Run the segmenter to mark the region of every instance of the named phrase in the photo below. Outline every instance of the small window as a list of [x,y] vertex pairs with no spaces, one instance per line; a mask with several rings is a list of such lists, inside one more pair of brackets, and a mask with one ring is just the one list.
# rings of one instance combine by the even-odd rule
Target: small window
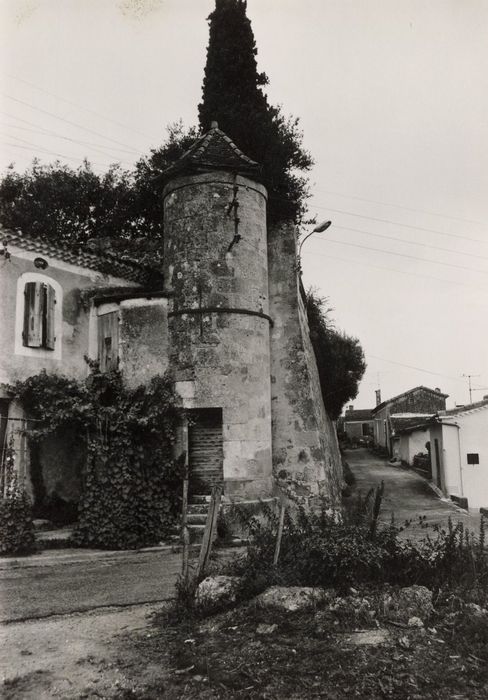
[[24,347],[37,348],[42,348],[50,350],[54,350],[55,346],[55,306],[56,302],[55,291],[51,285],[43,282],[26,282],[24,289],[24,318],[22,338]]
[[467,453],[467,463],[475,465],[475,464],[479,464],[479,454],[477,453]]

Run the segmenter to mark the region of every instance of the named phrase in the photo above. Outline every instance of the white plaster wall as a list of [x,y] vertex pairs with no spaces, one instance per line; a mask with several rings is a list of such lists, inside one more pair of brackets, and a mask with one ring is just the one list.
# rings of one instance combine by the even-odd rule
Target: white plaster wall
[[425,445],[430,439],[428,430],[415,430],[408,437],[406,456],[405,460],[409,465],[413,465],[414,456],[420,453],[426,453],[427,451]]
[[459,465],[459,429],[454,425],[442,425],[442,468],[443,472],[442,489],[446,496],[456,495],[457,496],[463,496],[463,486],[461,480],[461,475]]
[[[488,507],[488,407],[484,409],[455,417],[460,427],[460,459],[462,474],[464,494],[468,499],[468,504],[470,508]],[[467,453],[479,453],[479,465],[468,465],[467,460]]]

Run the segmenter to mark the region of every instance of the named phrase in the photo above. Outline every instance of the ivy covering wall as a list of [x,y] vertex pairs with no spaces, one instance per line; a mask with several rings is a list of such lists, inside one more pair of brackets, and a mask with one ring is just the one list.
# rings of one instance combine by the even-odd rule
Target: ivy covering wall
[[79,545],[112,549],[137,548],[157,544],[173,529],[179,512],[181,487],[180,468],[173,455],[179,411],[170,376],[155,376],[148,385],[132,389],[125,387],[119,372],[101,373],[93,363],[89,376],[82,382],[43,372],[11,387],[13,394],[21,401],[29,416],[38,420],[29,432],[30,443],[39,444],[47,437],[69,433],[74,435],[73,450],[83,450],[85,455],[78,523],[73,537]]

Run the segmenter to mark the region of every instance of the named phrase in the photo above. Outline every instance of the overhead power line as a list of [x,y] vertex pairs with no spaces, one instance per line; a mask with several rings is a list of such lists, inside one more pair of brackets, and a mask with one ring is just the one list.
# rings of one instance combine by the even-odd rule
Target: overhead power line
[[449,280],[444,278],[440,278],[436,276],[422,274],[385,266],[381,266],[373,264],[332,255],[316,253],[316,252],[305,251],[304,256],[309,255],[311,256],[340,261],[349,264],[351,263],[359,266],[368,267],[397,274],[412,276],[428,280],[434,280],[452,285],[469,287],[479,289],[483,289],[482,287],[457,280]]
[[446,262],[423,258],[416,256],[409,255],[404,253],[399,253],[371,247],[344,241],[340,241],[326,237],[317,236],[315,236],[315,240],[321,240],[347,246],[378,252],[389,255],[393,255],[422,262],[471,271],[472,272],[476,272],[484,274],[488,274],[488,270],[478,269]]
[[121,127],[146,138],[155,139],[155,137],[144,133],[112,118],[107,117],[91,109],[61,97],[24,79],[11,75],[6,74],[5,76],[12,79],[27,85],[42,93],[46,94],[58,100],[76,108],[81,109],[98,117]]
[[444,214],[423,209],[414,208],[412,207],[369,199],[353,195],[347,195],[335,191],[318,188],[314,188],[320,192],[335,195],[345,199],[351,199],[368,203],[400,209],[417,213],[427,214],[433,216],[465,223],[480,225],[488,227],[488,223]]
[[[80,141],[59,135],[54,134],[54,132],[43,131],[20,126],[8,125],[4,125],[8,128],[20,129],[32,133],[46,136],[50,136],[77,144],[78,145],[87,145],[89,146],[101,155],[113,158],[115,162],[124,164],[131,167],[133,165],[128,161],[122,161],[120,157],[112,153],[102,146],[98,146],[87,142]],[[5,133],[6,137],[21,140],[17,135],[13,134]],[[35,143],[30,145],[36,145]]]
[[[26,146],[19,144],[14,144],[3,142],[2,143],[6,146],[25,150],[29,150],[31,153],[33,150],[45,154],[52,155],[69,160],[73,160],[83,162],[87,159],[72,156],[68,156],[64,154],[59,153],[36,147]],[[111,165],[107,163],[101,163],[94,161],[90,161],[90,165],[97,165],[101,167],[108,167]]]
[[388,224],[435,234],[472,241],[471,242],[487,244],[488,240],[475,239],[470,237],[459,234],[454,234],[432,229],[394,221],[377,217],[368,216],[326,206],[315,204],[308,205],[312,208],[344,214],[346,215]]
[[372,358],[378,360],[386,362],[418,371],[432,375],[450,379],[452,380],[465,382],[459,377],[456,377],[436,372],[422,368],[403,363],[385,358],[379,357],[372,354],[367,353],[367,356]]
[[[75,142],[83,145],[87,145],[102,148],[106,150],[111,149],[107,152],[115,152],[115,151],[132,155],[132,150],[131,150],[113,145],[108,146],[103,144],[93,144],[92,142],[88,142],[70,137],[64,136],[54,131],[35,123],[4,111],[0,111],[0,113],[10,119],[21,122],[35,128],[31,130],[39,133],[43,133]],[[5,125],[14,128],[27,130],[27,128],[16,124],[14,125]]]
[[[11,100],[54,118],[58,120],[69,124],[85,131],[93,134],[118,145],[122,145],[125,149],[128,145],[121,142],[106,136],[94,130],[90,129],[70,120],[68,120],[55,114],[12,96],[4,94],[4,96]],[[129,147],[137,156],[143,155],[136,150]]]
[[474,258],[488,260],[488,256],[479,255],[445,248],[433,245],[394,237],[382,234],[375,233],[354,228],[334,224],[334,228],[355,232],[396,242],[399,242],[440,251]]

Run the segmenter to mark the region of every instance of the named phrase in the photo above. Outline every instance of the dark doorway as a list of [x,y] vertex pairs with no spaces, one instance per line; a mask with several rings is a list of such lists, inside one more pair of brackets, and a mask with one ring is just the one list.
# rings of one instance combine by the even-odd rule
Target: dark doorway
[[189,491],[191,495],[203,495],[211,493],[212,486],[223,484],[223,446],[222,423],[222,408],[209,408],[207,409],[195,409],[188,412],[189,424],[188,436],[189,466],[190,471],[189,480]]
[[441,462],[440,457],[439,442],[437,438],[434,441],[435,456],[436,464],[436,476],[437,486],[442,489],[441,474]]

